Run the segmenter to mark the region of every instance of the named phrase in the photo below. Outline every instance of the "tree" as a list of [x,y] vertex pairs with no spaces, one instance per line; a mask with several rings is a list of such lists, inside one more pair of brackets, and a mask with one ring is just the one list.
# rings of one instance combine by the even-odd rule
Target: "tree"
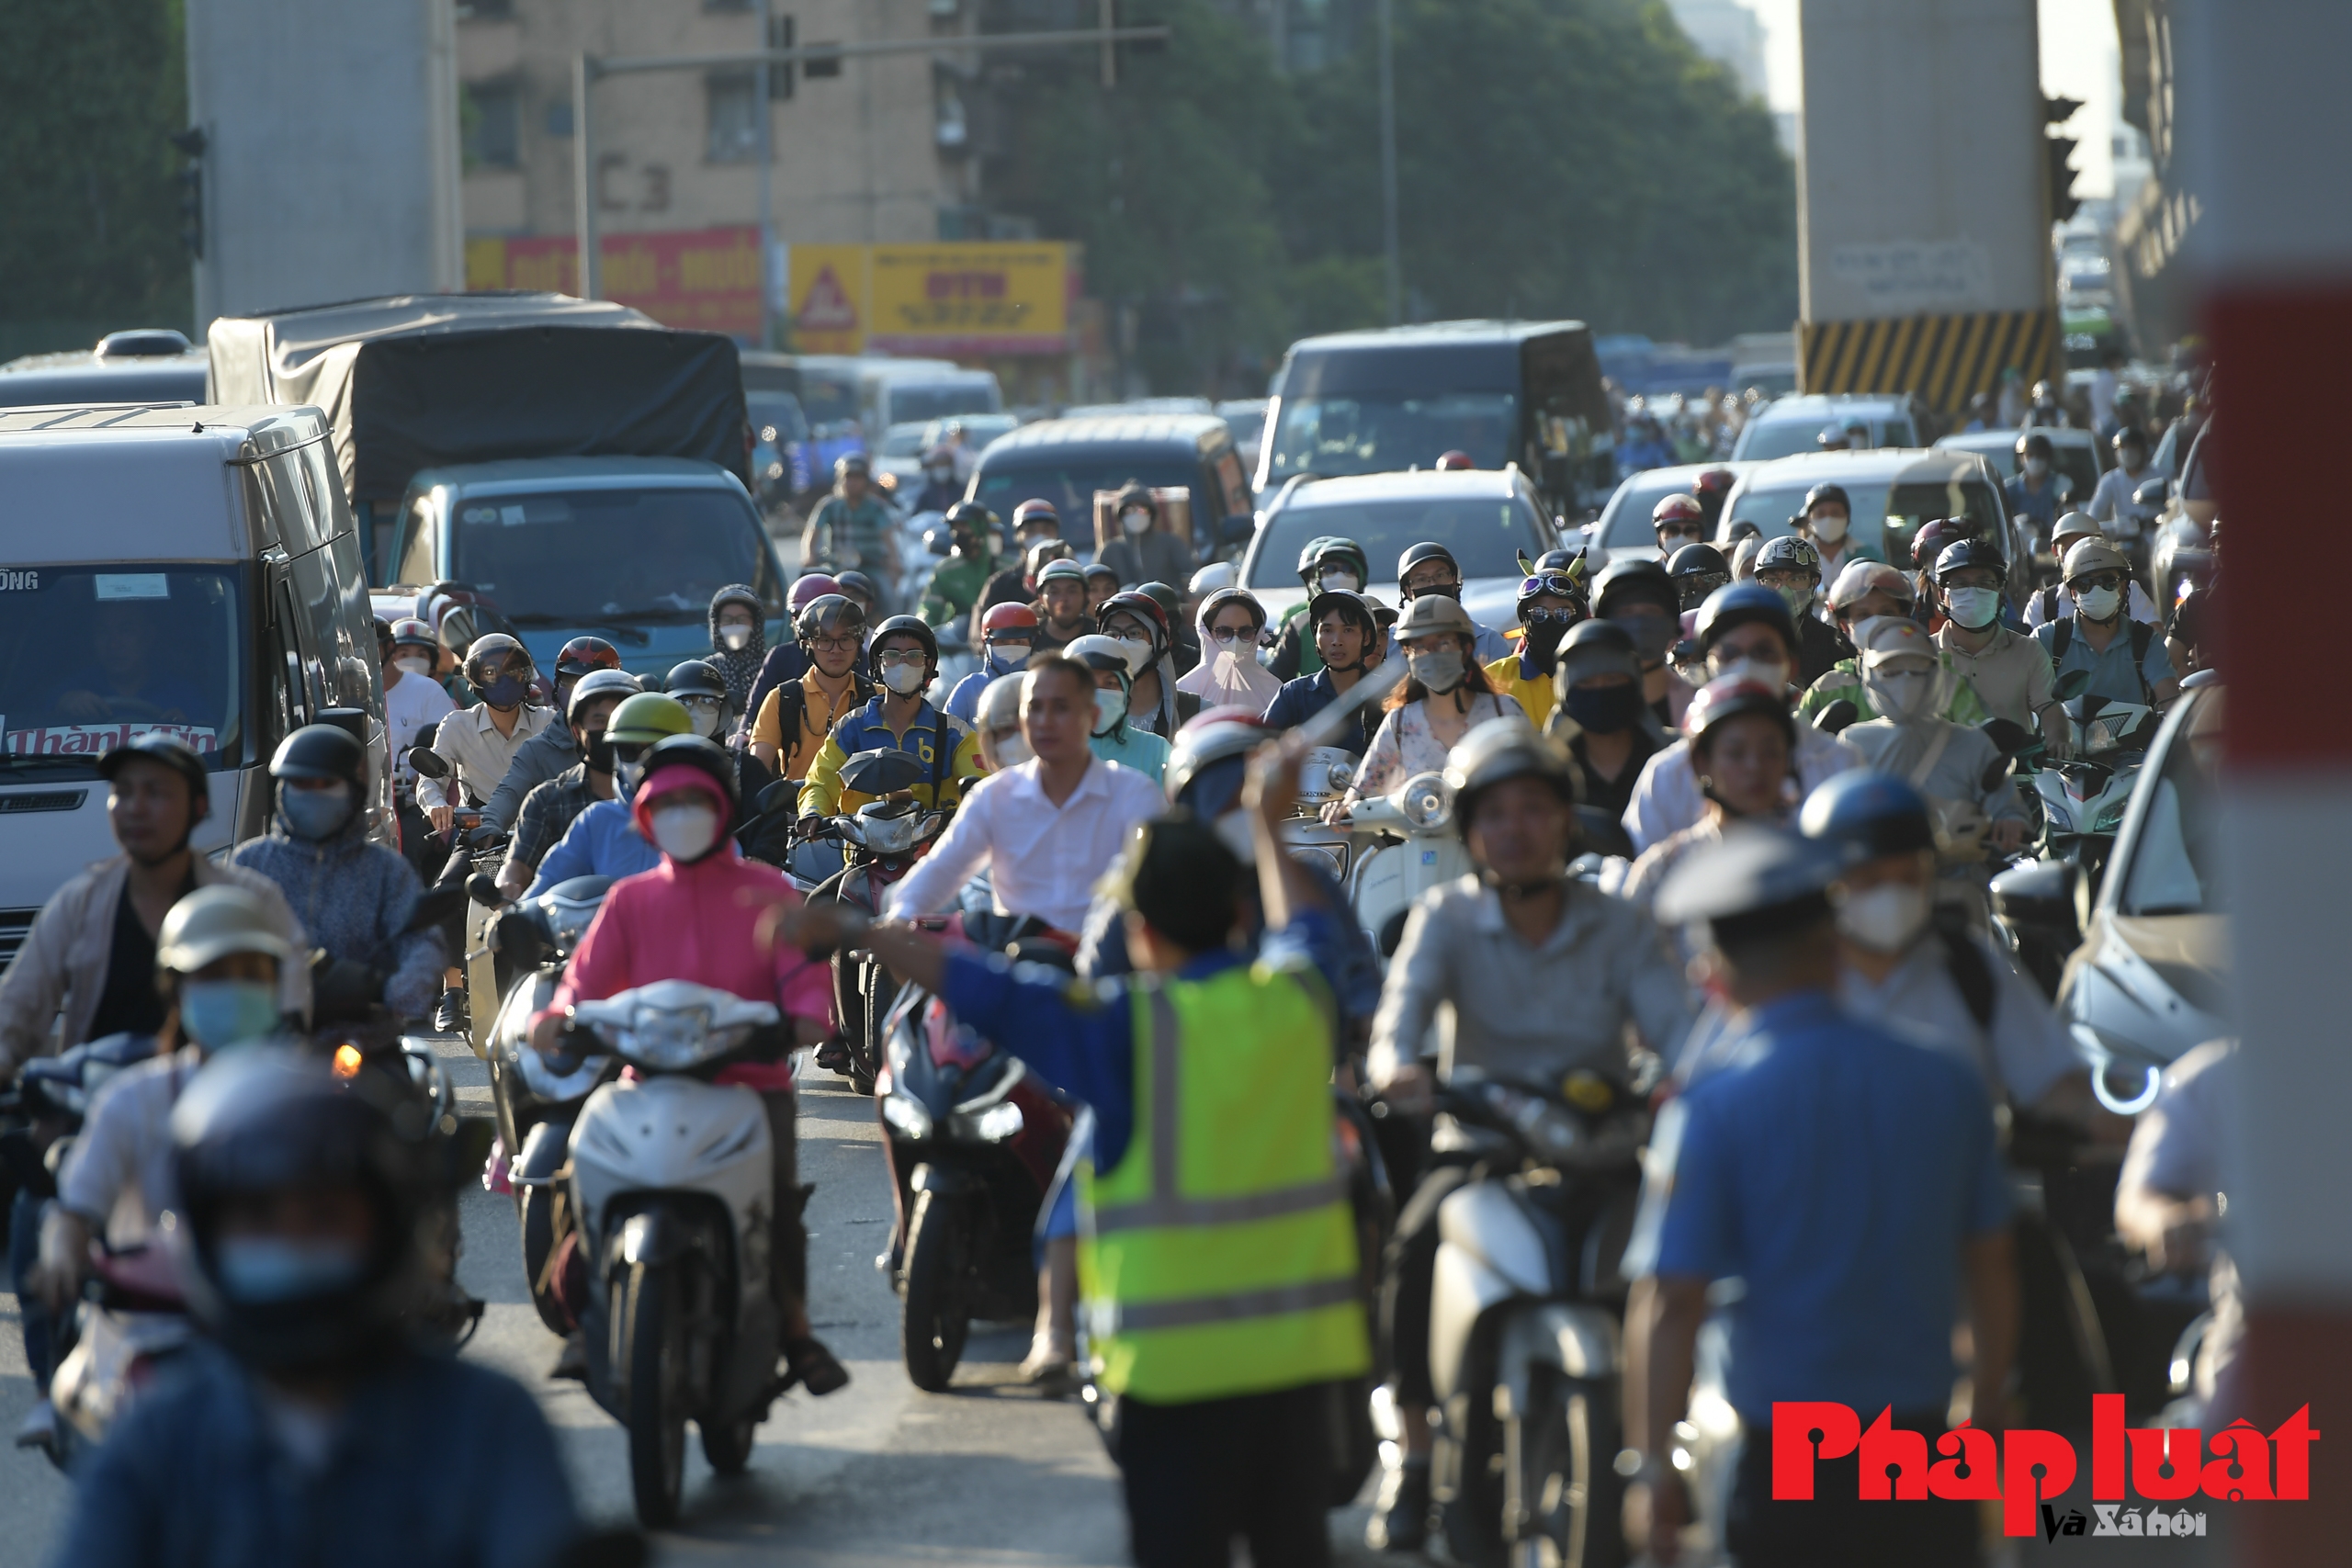
[[0,310],[12,319],[67,318],[119,321],[123,326],[187,322],[193,311],[189,257],[181,237],[179,158],[164,138],[187,124],[184,28],[180,0],[0,0]]

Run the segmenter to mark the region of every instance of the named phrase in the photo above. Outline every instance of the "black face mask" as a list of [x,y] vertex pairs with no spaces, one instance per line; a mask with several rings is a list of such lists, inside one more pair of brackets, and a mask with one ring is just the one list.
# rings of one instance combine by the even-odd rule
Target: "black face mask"
[[586,767],[591,771],[609,775],[614,770],[613,744],[601,731],[588,738],[582,750]]

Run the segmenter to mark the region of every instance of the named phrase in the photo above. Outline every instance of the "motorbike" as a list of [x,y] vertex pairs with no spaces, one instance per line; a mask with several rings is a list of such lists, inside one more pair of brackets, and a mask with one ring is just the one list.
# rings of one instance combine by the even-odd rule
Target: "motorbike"
[[1430,1364],[1439,1409],[1431,1477],[1451,1552],[1464,1563],[1614,1568],[1627,1558],[1619,1526],[1621,1325],[1627,1283],[1617,1266],[1632,1231],[1650,1120],[1645,1085],[1579,1068],[1551,1089],[1492,1079],[1457,1079],[1440,1089],[1437,1107],[1451,1118],[1458,1153],[1477,1161],[1476,1177],[1442,1202],[1430,1313]]
[[62,1355],[51,1381],[51,1395],[57,1416],[56,1435],[46,1449],[52,1462],[69,1473],[85,1452],[95,1450],[154,1382],[166,1361],[196,1338],[171,1257],[161,1247],[140,1246],[116,1250],[94,1245],[90,1276],[75,1315],[72,1348]]
[[2067,761],[2045,763],[2033,773],[2033,789],[2044,820],[2039,856],[2079,866],[2094,890],[2121,823],[2136,777],[2161,717],[2152,706],[2079,694],[2063,703],[2073,730],[2073,742]]
[[1342,797],[1360,761],[1354,753],[1334,747],[1312,747],[1306,752],[1302,761],[1298,796],[1292,816],[1282,823],[1278,834],[1286,852],[1293,858],[1325,872],[1343,888],[1357,854],[1355,841],[1345,829],[1324,823],[1319,817],[1324,807]]
[[[803,836],[839,845],[843,860],[841,871],[807,890],[808,899],[847,902],[869,914],[879,913],[891,886],[902,878],[945,826],[947,813],[925,807],[906,793],[926,779],[926,765],[910,752],[877,750],[855,754],[843,764],[840,777],[846,789],[877,797],[851,813],[808,822]],[[837,1018],[847,1059],[842,1070],[860,1095],[872,1095],[882,1057],[883,1030],[899,983],[870,954],[836,953],[833,958]]]
[[[1037,1307],[1033,1234],[1069,1136],[1073,1113],[1023,1066],[950,1016],[943,1000],[908,987],[894,1004],[887,1024],[887,1060],[877,1080],[886,1157],[893,1176],[897,1244],[883,1260],[902,1300],[902,1350],[910,1382],[926,1392],[944,1392],[962,1355],[970,1322],[1035,1317]],[[1020,957],[1070,965],[1066,949],[1034,937],[1018,944]]]
[[1408,777],[1387,795],[1361,797],[1352,808],[1348,825],[1359,845],[1347,884],[1351,908],[1384,962],[1394,955],[1411,908],[1426,892],[1469,874],[1473,865],[1453,826],[1453,792],[1440,773],[1429,772]]
[[[756,1091],[708,1082],[711,1074],[750,1046],[777,1038],[778,1009],[683,980],[664,980],[576,1007],[564,1040],[570,1052],[585,1032],[627,1072],[599,1084],[582,1105],[569,1139],[569,1174],[560,1178],[575,1227],[585,1383],[594,1400],[626,1427],[636,1511],[649,1528],[672,1524],[681,1507],[686,1423],[697,1426],[706,1457],[720,1475],[739,1474],[749,1464],[756,1428],[789,1381],[776,1372],[782,1329],[769,1275],[773,1151],[764,1108]],[[578,1057],[564,1054],[552,1064],[560,1072],[585,1070]]]

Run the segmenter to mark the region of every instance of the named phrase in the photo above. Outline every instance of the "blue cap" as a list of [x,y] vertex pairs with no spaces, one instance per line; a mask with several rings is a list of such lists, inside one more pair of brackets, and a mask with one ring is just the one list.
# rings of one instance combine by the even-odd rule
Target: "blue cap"
[[1826,914],[1826,890],[1842,867],[1843,856],[1834,848],[1776,828],[1741,825],[1727,831],[1720,842],[1694,850],[1667,877],[1655,905],[1658,920],[1673,926],[1704,921],[1721,936],[1726,924],[1764,924],[1751,918],[1769,915],[1770,926],[1786,930],[1792,916],[1801,921],[1809,905]]
[[1904,778],[1866,769],[1853,769],[1832,777],[1810,793],[1800,812],[1800,827],[1805,838],[1839,848],[1850,861],[1935,849],[1932,816],[1927,799]]

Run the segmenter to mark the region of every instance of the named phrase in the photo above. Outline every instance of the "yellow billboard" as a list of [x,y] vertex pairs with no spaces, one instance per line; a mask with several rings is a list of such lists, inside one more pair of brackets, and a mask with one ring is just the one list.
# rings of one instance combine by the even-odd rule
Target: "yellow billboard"
[[1067,243],[1041,242],[960,242],[933,244],[791,245],[787,273],[794,346],[798,352],[845,354],[873,352],[957,357],[1066,354],[1071,346],[1069,300],[1075,288]]

